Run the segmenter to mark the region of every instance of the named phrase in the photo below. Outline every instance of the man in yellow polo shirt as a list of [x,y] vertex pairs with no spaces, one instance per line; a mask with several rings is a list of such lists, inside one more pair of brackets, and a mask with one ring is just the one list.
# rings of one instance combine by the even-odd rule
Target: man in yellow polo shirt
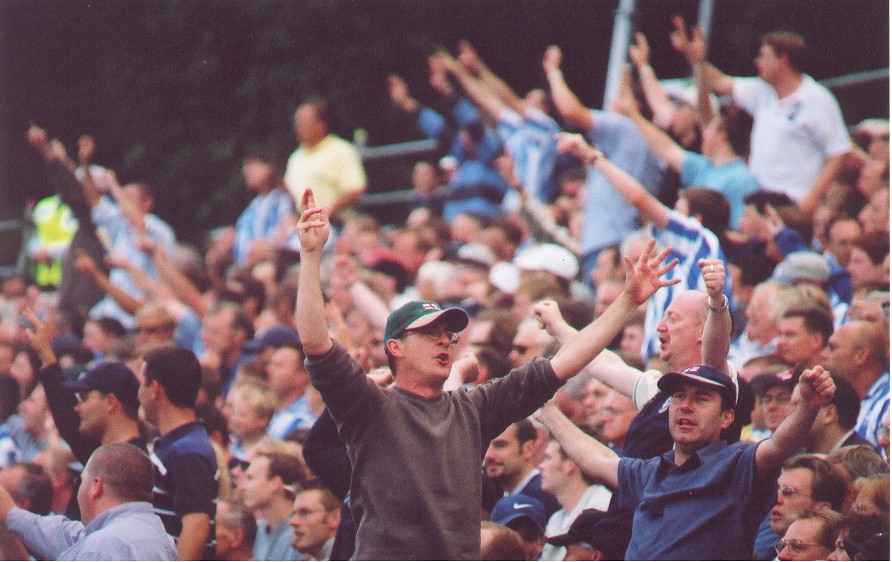
[[343,209],[350,207],[365,192],[367,180],[358,151],[353,144],[329,132],[330,114],[328,102],[319,98],[313,98],[301,104],[294,114],[294,127],[299,146],[288,160],[285,176],[285,184],[296,200],[300,202],[303,191],[312,186],[318,206],[326,208],[329,217],[337,217]]

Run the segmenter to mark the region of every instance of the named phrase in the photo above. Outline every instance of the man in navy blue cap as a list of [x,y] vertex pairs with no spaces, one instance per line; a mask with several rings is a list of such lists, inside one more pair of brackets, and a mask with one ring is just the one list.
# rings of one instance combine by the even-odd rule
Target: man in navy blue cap
[[41,358],[42,367],[38,374],[38,378],[45,390],[48,405],[60,435],[69,445],[78,461],[85,465],[93,451],[101,445],[127,442],[146,451],[146,442],[141,434],[138,423],[139,402],[138,397],[139,384],[133,372],[124,363],[112,362],[103,362],[90,369],[74,382],[64,382],[64,375],[52,347],[46,327],[30,310],[22,312],[34,327],[29,332],[30,342]]
[[480,467],[485,446],[514,422],[530,415],[598,354],[625,322],[624,307],[642,303],[658,289],[672,283],[659,279],[676,264],[661,265],[668,251],[650,258],[651,245],[634,266],[629,259],[626,288],[611,308],[564,345],[552,359],[536,358],[501,378],[470,390],[442,391],[451,370],[457,334],[469,324],[467,314],[459,308],[443,309],[438,303],[413,301],[390,314],[385,325],[385,348],[395,382],[387,391],[370,380],[357,362],[329,336],[320,275],[322,251],[331,229],[324,209],[316,206],[311,189],[306,189],[302,201],[303,212],[298,227],[302,250],[295,322],[307,357],[306,364],[313,384],[322,395],[348,449],[353,470],[350,493],[352,513],[357,525],[355,559],[480,559],[479,513],[482,482]]
[[[582,467],[589,475],[615,488],[619,504],[634,510],[632,539],[626,552],[626,559],[643,560],[686,559],[694,560],[751,559],[757,526],[774,502],[777,468],[802,445],[820,408],[831,401],[836,388],[829,374],[820,367],[802,372],[794,393],[794,409],[770,438],[757,444],[737,442],[729,445],[722,438],[722,433],[734,420],[737,389],[729,375],[709,365],[700,365],[664,375],[658,382],[659,388],[670,394],[669,427],[674,443],[673,450],[652,459],[620,458],[608,448],[593,440],[586,445],[589,452]],[[543,420],[553,433],[564,435],[572,423],[555,412],[555,406],[549,405],[543,411]]]
[[538,560],[545,544],[544,532],[547,521],[547,515],[543,504],[537,499],[524,494],[512,494],[504,496],[497,501],[490,514],[490,521],[503,525],[515,531],[522,539],[527,555],[527,560]]

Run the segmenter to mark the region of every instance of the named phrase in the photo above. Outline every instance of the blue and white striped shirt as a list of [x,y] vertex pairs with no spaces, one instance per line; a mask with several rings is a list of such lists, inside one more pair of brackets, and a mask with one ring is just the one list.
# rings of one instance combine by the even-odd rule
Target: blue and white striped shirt
[[295,212],[293,200],[288,192],[284,188],[278,187],[264,195],[257,195],[238,218],[235,227],[234,256],[239,265],[245,265],[250,244],[259,239],[270,238],[274,236],[276,228],[283,218]]
[[531,197],[544,201],[547,184],[554,170],[557,153],[555,135],[561,132],[559,125],[549,116],[534,108],[529,108],[524,116],[510,109],[503,110],[499,117],[497,129],[507,149],[514,161],[514,170],[517,178]]
[[[680,283],[659,289],[648,301],[645,319],[644,341],[642,347],[642,353],[645,363],[649,357],[659,354],[659,340],[656,328],[674,298],[687,290],[706,290],[698,263],[699,259],[720,259],[727,262],[716,235],[704,227],[694,218],[685,216],[674,210],[669,210],[669,216],[666,228],[660,230],[652,226],[652,234],[660,246],[673,250],[666,259],[667,263],[677,258],[680,262],[664,276],[667,280],[681,279]],[[731,276],[726,276],[724,291],[729,303],[731,302]]]
[[885,372],[871,385],[862,401],[856,427],[857,433],[879,450],[877,439],[877,433],[889,411],[890,395],[890,374]]

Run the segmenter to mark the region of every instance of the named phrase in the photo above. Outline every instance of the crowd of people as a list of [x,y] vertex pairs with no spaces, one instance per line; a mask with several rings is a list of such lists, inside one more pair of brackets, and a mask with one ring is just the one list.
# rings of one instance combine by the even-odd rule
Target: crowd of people
[[330,132],[330,109],[324,98],[307,99],[293,114],[298,147],[284,166],[270,153],[246,154],[241,173],[253,198],[234,225],[213,231],[201,249],[184,244],[154,209],[154,190],[146,183],[119,184],[115,172],[94,162],[96,139],[84,134],[74,153],[35,124],[24,139],[45,161],[48,180],[58,192],[36,204],[28,273],[3,279],[0,307],[0,559],[247,560],[447,559],[522,560],[889,560],[889,123],[876,118],[847,129],[835,97],[804,72],[805,42],[791,31],[762,36],[753,77],[731,77],[711,64],[702,31],[676,17],[669,42],[691,66],[693,88],[669,90],[651,68],[647,38],[637,34],[616,100],[602,111],[585,107],[563,77],[561,48],[551,45],[541,59],[547,88],[518,96],[467,42],[429,57],[431,102],[423,104],[402,77],[390,75],[384,86],[396,109],[441,146],[437,159],[418,161],[413,168],[414,206],[404,224],[385,225],[358,205],[368,183],[357,147]]

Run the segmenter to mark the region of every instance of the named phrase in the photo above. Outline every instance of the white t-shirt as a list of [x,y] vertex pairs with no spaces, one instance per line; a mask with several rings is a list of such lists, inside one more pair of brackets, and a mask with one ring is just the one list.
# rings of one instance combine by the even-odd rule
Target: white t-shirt
[[752,132],[749,165],[750,170],[762,188],[785,193],[798,202],[806,196],[819,175],[826,159],[849,152],[851,143],[837,100],[830,92],[807,75],[803,75],[803,81],[797,90],[783,99],[778,99],[775,89],[759,78],[734,78],[732,94],[734,102],[752,114],[754,121]]

